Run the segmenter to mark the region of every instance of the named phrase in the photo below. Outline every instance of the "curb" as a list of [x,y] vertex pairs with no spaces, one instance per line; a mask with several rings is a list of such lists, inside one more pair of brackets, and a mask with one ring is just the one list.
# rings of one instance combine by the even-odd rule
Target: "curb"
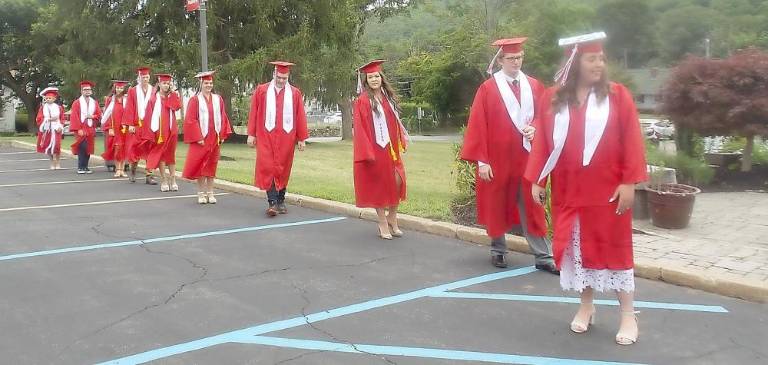
[[[746,279],[735,275],[725,274],[710,275],[697,270],[682,267],[678,268],[664,267],[649,259],[637,258],[635,262],[635,276],[687,287],[721,295],[761,303],[768,303],[768,284],[754,279]],[[398,222],[402,228],[486,246],[490,245],[490,239],[483,229],[434,220],[398,213]],[[352,217],[370,221],[376,221],[375,210],[368,208],[359,208],[354,205],[301,195],[288,193],[285,200],[288,204]],[[262,198],[267,197],[265,192],[253,186],[216,179],[213,187],[230,192]],[[531,254],[524,238],[507,234],[506,238],[509,249],[520,253]],[[0,142],[0,145],[9,145],[13,147],[35,150],[34,144],[14,140]],[[99,155],[92,155],[91,160],[104,161]],[[71,151],[62,149],[62,154],[72,156]],[[176,175],[180,177],[182,172],[177,171]]]

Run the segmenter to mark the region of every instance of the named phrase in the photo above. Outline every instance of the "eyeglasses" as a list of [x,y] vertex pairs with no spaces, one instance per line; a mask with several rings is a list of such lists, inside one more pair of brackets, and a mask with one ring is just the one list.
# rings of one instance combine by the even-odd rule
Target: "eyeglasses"
[[504,60],[515,61],[521,61],[524,57],[522,54],[521,56],[517,56],[503,57]]
[[80,90],[84,91],[92,91],[92,89],[90,88],[84,88]]

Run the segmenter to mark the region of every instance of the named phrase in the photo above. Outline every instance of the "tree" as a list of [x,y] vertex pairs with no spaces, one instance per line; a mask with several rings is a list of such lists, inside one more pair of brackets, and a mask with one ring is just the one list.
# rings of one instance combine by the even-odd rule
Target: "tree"
[[626,68],[634,68],[643,66],[653,55],[655,48],[655,20],[648,2],[632,0],[615,0],[601,4],[597,9],[596,24],[602,27],[609,36],[606,43],[606,51],[610,58],[616,60],[623,60]]
[[55,49],[55,44],[45,39],[37,39],[32,33],[33,28],[38,19],[45,10],[45,0],[0,0],[0,28],[0,81],[0,85],[7,86],[23,103],[28,115],[28,130],[32,132],[37,130],[35,118],[40,100],[37,95],[38,91],[52,83],[56,83],[58,79],[54,74],[48,62],[48,58]]
[[734,134],[746,137],[747,145],[743,154],[741,171],[750,171],[752,163],[752,151],[755,135],[768,136],[768,53],[750,49],[738,53],[724,60],[712,60],[696,57],[689,58],[676,67],[664,88],[662,110],[667,113],[677,126],[689,129],[705,136]]

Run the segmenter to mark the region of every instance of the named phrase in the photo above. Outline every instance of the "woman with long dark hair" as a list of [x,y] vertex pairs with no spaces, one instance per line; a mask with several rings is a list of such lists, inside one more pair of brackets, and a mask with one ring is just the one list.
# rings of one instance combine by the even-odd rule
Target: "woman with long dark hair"
[[635,184],[647,178],[643,143],[637,111],[631,94],[625,86],[608,81],[602,45],[605,34],[601,32],[561,40],[560,45],[566,47],[567,62],[556,76],[557,85],[547,90],[540,99],[540,112],[537,122],[537,132],[524,177],[533,183],[532,192],[533,199],[543,205],[545,198],[545,187],[549,176],[551,187],[554,236],[553,243],[555,261],[561,272],[560,282],[563,289],[580,291],[581,305],[569,327],[576,333],[585,333],[595,318],[594,291],[615,291],[620,303],[620,326],[614,341],[621,345],[632,345],[638,339],[638,325],[633,306],[634,286],[631,207],[633,203]]
[[106,141],[105,148],[102,158],[108,161],[114,161],[115,165],[115,172],[114,177],[125,177],[129,176],[124,172],[125,147],[127,132],[127,127],[122,125],[123,111],[125,107],[127,98],[126,91],[127,81],[113,80],[113,86],[110,95],[105,98],[105,108],[102,120],[102,130],[105,134]]
[[400,120],[398,112],[398,98],[382,72],[381,65],[384,61],[376,60],[365,65],[359,69],[358,86],[358,97],[353,106],[354,146],[354,162],[353,166],[356,203],[358,207],[375,208],[378,218],[378,235],[383,239],[391,240],[393,236],[400,237],[404,234],[398,227],[397,212],[399,203],[406,199],[406,178],[402,155],[407,147],[408,135]]

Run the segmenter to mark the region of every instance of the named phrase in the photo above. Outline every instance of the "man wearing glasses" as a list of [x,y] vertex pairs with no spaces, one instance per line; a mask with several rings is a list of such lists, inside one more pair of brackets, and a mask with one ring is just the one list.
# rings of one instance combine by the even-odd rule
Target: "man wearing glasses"
[[90,174],[89,163],[90,155],[94,154],[94,144],[96,129],[96,125],[99,121],[101,116],[101,111],[98,102],[91,96],[93,92],[94,83],[87,80],[80,82],[81,97],[73,102],[70,114],[71,121],[70,130],[74,133],[76,140],[71,146],[72,153],[78,156],[78,163],[77,174]]
[[[523,44],[527,38],[498,39],[493,45],[500,48],[488,68],[488,73],[493,75],[479,87],[473,102],[464,139],[461,158],[468,161],[477,163],[476,191],[478,223],[484,225],[491,240],[491,264],[500,268],[507,268],[505,234],[516,227],[520,227],[535,258],[535,268],[557,274],[558,272],[552,258],[551,242],[546,238],[547,227],[543,208],[533,202],[530,192],[531,186],[523,177],[535,130],[531,124],[535,115],[535,104],[544,87],[539,81],[521,72],[524,57]],[[493,74],[494,64],[500,65],[501,69]]]

